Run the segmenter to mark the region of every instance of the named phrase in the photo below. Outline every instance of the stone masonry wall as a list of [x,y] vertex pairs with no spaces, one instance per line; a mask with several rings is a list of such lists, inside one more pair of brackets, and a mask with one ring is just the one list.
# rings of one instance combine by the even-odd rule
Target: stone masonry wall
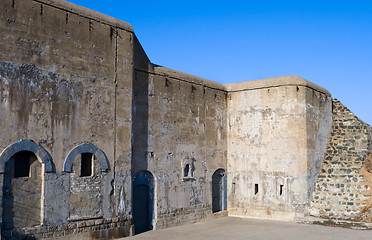
[[27,228],[22,231],[15,233],[13,233],[13,237],[17,239],[59,239],[63,240],[78,239],[107,239],[120,238],[128,235],[131,231],[131,226],[127,224],[130,219],[126,217],[114,217],[116,218],[96,219],[91,219],[82,221],[72,222],[67,223],[56,226],[47,226]]
[[362,210],[366,208],[371,197],[371,186],[365,180],[366,175],[363,171],[365,158],[371,150],[371,127],[359,119],[337,99],[333,99],[333,110],[332,108],[333,120],[332,129],[326,152],[321,170],[318,176],[310,207],[310,214],[314,216],[329,218],[356,220],[363,220],[361,216]]
[[210,217],[212,212],[212,207],[211,203],[206,205],[195,205],[181,208],[177,209],[172,209],[164,211],[157,216],[157,223],[156,227],[159,229],[177,226],[187,224],[191,224],[206,218]]

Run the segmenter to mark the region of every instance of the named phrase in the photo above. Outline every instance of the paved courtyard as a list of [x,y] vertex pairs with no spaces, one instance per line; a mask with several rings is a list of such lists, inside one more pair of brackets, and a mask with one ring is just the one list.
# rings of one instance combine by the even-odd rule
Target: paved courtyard
[[223,217],[225,218],[214,219],[188,225],[160,230],[155,230],[124,239],[127,240],[199,240],[372,240],[372,230],[354,230],[336,227],[330,227],[308,224],[301,224],[290,222],[250,219],[246,219],[230,217]]

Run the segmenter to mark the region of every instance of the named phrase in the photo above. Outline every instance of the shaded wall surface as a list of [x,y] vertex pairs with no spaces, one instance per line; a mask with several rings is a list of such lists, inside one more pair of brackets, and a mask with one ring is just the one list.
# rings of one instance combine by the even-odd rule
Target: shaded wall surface
[[226,157],[227,153],[226,140],[226,98],[227,94],[223,89],[222,85],[209,83],[205,80],[164,68],[156,66],[153,74],[149,74],[149,106],[150,110],[149,117],[148,152],[147,156],[149,170],[156,173],[157,181],[157,227],[166,227],[189,223],[212,214],[212,175],[219,168],[226,169]]
[[161,228],[194,222],[212,215],[212,197],[211,184],[213,172],[220,168],[226,169],[226,157],[227,153],[226,140],[226,92],[223,85],[156,65],[151,64],[136,38],[134,44],[134,59],[133,112],[133,140],[132,171],[133,175],[140,171],[149,171],[155,176],[154,217],[152,224],[154,228]]
[[5,169],[3,191],[4,194],[2,203],[3,209],[2,228],[8,230],[15,228],[31,227],[40,225],[41,221],[41,200],[42,182],[41,165],[34,154],[30,157],[33,159],[27,159],[30,163],[30,177],[27,178],[15,177],[17,169],[15,169],[16,161],[21,159],[15,155],[7,163]]

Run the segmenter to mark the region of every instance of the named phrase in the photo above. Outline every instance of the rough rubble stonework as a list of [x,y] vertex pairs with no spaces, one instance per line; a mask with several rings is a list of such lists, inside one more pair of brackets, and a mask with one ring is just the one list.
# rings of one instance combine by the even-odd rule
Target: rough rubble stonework
[[224,85],[152,64],[147,57],[129,24],[61,0],[0,0],[0,165],[1,237],[5,239],[17,238],[56,239],[100,239],[117,238],[152,230],[196,222],[214,216],[253,217],[294,221],[312,215],[320,217],[349,219],[371,222],[371,142],[371,127],[363,123],[331,96],[328,91],[297,76],[286,76]]
[[369,172],[370,168],[371,138],[372,134],[370,126],[359,119],[348,109],[337,100],[333,98],[333,120],[332,129],[321,171],[318,176],[316,186],[311,203],[310,214],[327,218],[356,220],[366,220],[370,218],[371,184],[370,186],[371,177]]

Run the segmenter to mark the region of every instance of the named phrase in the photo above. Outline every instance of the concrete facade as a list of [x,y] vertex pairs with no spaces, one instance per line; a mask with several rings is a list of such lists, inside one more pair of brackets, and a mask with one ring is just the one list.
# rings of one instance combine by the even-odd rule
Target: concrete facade
[[[339,131],[335,126],[336,113],[334,101],[328,91],[297,76],[288,76],[224,85],[152,64],[146,55],[129,24],[61,0],[1,0],[0,5],[0,142],[1,229],[3,238],[21,237],[78,239],[123,237],[149,230],[191,223],[216,215],[225,215],[293,220],[319,213],[324,204],[314,206],[320,189],[320,178],[326,169],[327,160],[336,154],[330,150],[330,142]],[[364,156],[371,152],[371,129],[363,140],[365,151],[355,153],[362,159],[357,167],[362,176],[370,174],[367,158],[364,165]],[[356,207],[354,216],[358,215],[361,221],[368,221],[369,209]],[[364,207],[370,205],[367,192],[366,196]],[[358,142],[349,141],[350,149]],[[370,190],[368,181],[366,191]]]
[[235,188],[229,198],[230,214],[236,216],[250,216],[268,218],[292,220],[296,217],[302,217],[306,212],[319,168],[323,158],[331,124],[331,100],[329,92],[303,79],[293,76],[283,77],[228,85],[229,95],[228,110],[229,114],[228,149],[228,175],[230,182]]

